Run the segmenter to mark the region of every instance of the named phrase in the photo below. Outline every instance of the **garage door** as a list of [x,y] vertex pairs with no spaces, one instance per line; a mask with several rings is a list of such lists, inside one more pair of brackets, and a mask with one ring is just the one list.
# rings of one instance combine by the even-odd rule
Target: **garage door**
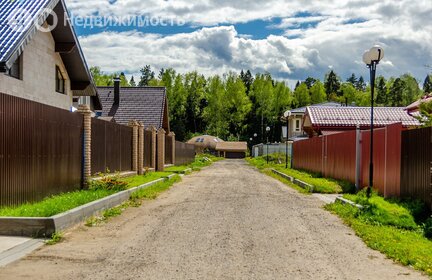
[[245,153],[243,152],[226,152],[226,158],[231,159],[241,159],[245,158]]

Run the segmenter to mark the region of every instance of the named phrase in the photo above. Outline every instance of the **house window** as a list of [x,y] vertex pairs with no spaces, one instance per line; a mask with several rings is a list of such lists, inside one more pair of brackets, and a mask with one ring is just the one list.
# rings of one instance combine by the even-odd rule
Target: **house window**
[[22,79],[21,73],[22,71],[22,58],[21,54],[15,61],[9,70],[7,74],[11,77],[18,79]]
[[59,67],[57,65],[56,67],[56,92],[64,94],[65,92],[65,80],[61,72]]
[[300,132],[300,120],[296,120],[296,123],[295,128],[296,132]]

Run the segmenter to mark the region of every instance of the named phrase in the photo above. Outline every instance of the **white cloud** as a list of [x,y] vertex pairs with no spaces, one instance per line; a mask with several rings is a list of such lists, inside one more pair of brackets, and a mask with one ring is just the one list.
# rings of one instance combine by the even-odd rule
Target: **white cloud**
[[[432,25],[429,18],[432,13],[432,4],[431,0],[407,1],[329,1],[289,1],[271,0],[264,2],[240,0],[234,3],[228,0],[208,0],[195,3],[183,0],[130,0],[118,1],[111,5],[107,0],[80,1],[76,0],[68,0],[69,7],[75,12],[82,15],[98,13],[104,15],[136,15],[145,14],[170,18],[176,17],[196,26],[209,26],[220,23],[236,23],[278,17],[282,17],[281,23],[272,28],[286,29],[283,37],[272,35],[262,40],[254,40],[247,34],[238,34],[233,26],[202,28],[195,32],[165,36],[135,32],[106,32],[82,37],[81,41],[87,59],[91,65],[97,65],[106,71],[130,71],[136,74],[143,65],[150,64],[156,68],[165,68],[172,67],[181,72],[196,70],[208,75],[219,74],[232,70],[250,69],[256,72],[268,71],[277,77],[289,80],[302,79],[309,75],[322,78],[330,65],[345,79],[350,73],[367,75],[367,71],[360,61],[364,50],[379,42],[386,49],[386,58],[379,69],[379,74],[398,76],[409,71],[422,80],[428,70],[423,65],[432,63]],[[299,16],[304,10],[308,12],[307,16]]]

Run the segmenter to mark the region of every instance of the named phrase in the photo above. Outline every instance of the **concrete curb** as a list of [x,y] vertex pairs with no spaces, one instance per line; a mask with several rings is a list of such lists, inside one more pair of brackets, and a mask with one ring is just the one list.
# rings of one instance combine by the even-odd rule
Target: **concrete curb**
[[119,205],[130,199],[131,194],[139,190],[147,188],[160,182],[163,182],[168,180],[177,175],[173,174],[166,177],[135,187],[89,203],[57,215],[45,218],[15,217],[0,217],[0,235],[15,236],[40,237],[48,237],[57,231],[61,231],[81,222],[90,217],[102,211]]
[[188,168],[182,171],[171,171],[177,174],[188,174],[193,172],[194,171],[190,168]]
[[19,245],[14,247],[11,249],[4,252],[0,253],[0,267],[3,267],[17,260],[18,260],[44,245],[44,240],[40,239],[31,239]]
[[273,173],[286,179],[297,185],[306,190],[312,193],[313,193],[315,187],[307,183],[293,177],[285,174],[274,169],[271,169]]
[[350,200],[346,199],[342,197],[338,197],[337,199],[336,197],[336,201],[338,201],[342,203],[343,204],[348,204],[361,210],[364,209],[364,206],[357,204]]

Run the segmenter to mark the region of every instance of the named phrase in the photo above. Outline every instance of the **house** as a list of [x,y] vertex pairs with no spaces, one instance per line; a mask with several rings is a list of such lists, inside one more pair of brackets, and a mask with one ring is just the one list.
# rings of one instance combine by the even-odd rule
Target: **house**
[[[11,95],[71,111],[73,104],[86,103],[96,110],[101,110],[101,104],[98,96],[76,35],[69,19],[65,18],[67,11],[64,0],[41,0],[37,1],[0,1],[0,93]],[[51,32],[46,29],[52,21],[52,16],[44,11],[45,8],[52,9],[58,18],[58,22]],[[27,13],[23,14],[24,9]]]
[[[370,128],[371,107],[326,107],[308,106],[305,115],[303,122],[303,130],[307,133],[309,137],[332,134],[344,131],[355,130],[359,126],[361,130]],[[415,118],[409,115],[403,107],[374,107],[374,127],[377,128],[396,123],[402,123],[403,128],[408,129],[420,126],[420,122]]]
[[198,136],[194,137],[188,141],[186,142],[189,144],[194,144],[196,153],[203,153],[208,151],[208,152],[212,153],[216,152],[216,147],[218,142],[224,142],[223,140],[217,137],[208,135],[200,135],[202,136]]
[[[289,128],[288,139],[291,140],[296,140],[306,138],[308,137],[302,127],[303,119],[306,112],[306,107],[303,107],[294,109],[288,111],[290,114],[289,121],[289,125],[288,123]],[[324,102],[326,103],[321,103],[312,105],[310,106],[319,107],[339,107],[343,106],[339,103],[335,102]],[[282,120],[286,122],[286,119],[282,118],[284,119]],[[286,127],[284,127],[284,132],[286,129]]]
[[165,87],[120,87],[120,81],[115,79],[113,87],[98,87],[97,89],[100,96],[103,107],[102,111],[98,112],[98,115],[103,119],[125,125],[128,125],[130,120],[136,120],[142,122],[147,129],[150,125],[158,129],[162,128],[168,133],[170,132],[167,95]]
[[223,157],[233,159],[237,159],[244,158],[246,157],[246,153],[248,149],[247,146],[247,142],[218,142],[216,146],[216,150],[222,158]]
[[432,94],[429,94],[424,96],[419,100],[418,100],[406,107],[406,109],[409,114],[414,116],[418,114],[421,104],[431,102],[432,100]]

